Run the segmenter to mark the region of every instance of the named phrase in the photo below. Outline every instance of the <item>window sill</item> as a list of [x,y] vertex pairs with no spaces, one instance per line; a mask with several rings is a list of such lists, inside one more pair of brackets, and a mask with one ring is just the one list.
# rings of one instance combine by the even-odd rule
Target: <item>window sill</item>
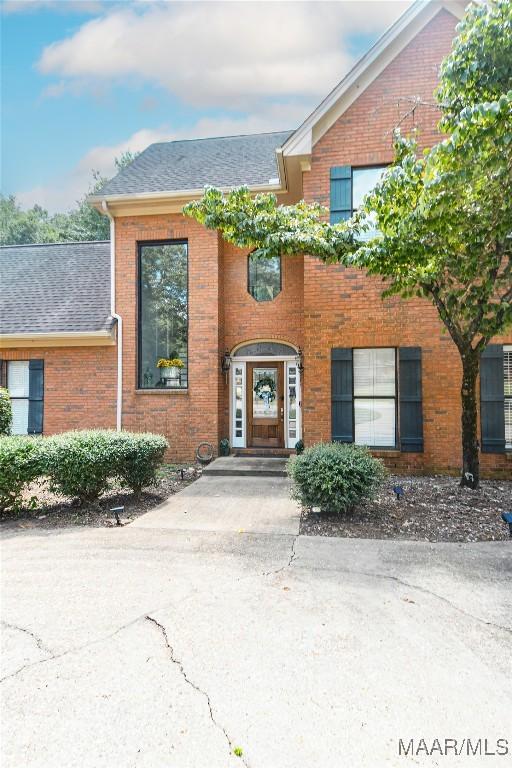
[[373,448],[369,445],[369,449],[374,456],[379,457],[387,457],[391,456],[393,457],[397,457],[401,456],[401,451],[394,447],[387,448],[381,447],[377,448]]
[[151,389],[134,389],[135,394],[140,395],[189,395],[189,388],[167,388]]

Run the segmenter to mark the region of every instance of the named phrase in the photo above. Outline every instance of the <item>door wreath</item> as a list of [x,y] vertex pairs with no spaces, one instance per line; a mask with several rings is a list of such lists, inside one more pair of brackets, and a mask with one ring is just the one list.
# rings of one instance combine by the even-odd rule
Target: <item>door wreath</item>
[[266,407],[276,399],[276,389],[274,380],[269,376],[265,376],[258,380],[258,381],[254,387],[254,392],[258,398],[264,401]]

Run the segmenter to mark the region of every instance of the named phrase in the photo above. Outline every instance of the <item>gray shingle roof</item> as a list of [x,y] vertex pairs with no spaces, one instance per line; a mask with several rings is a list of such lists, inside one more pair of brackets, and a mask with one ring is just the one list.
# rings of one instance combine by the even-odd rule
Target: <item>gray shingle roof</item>
[[293,132],[283,132],[177,141],[152,144],[129,165],[103,187],[95,196],[133,194],[200,189],[208,185],[220,187],[233,187],[243,185],[253,186],[266,184],[278,178],[276,151]]
[[110,242],[82,242],[70,243],[0,247],[0,334],[28,333],[89,332],[109,329],[112,325],[110,314]]

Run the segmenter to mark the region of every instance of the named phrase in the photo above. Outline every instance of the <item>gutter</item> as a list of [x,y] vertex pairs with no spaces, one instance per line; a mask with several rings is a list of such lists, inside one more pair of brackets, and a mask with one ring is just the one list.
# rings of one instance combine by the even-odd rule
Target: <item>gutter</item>
[[[108,210],[108,204],[128,202],[133,202],[182,201],[186,202],[203,196],[205,187],[186,190],[154,192],[136,193],[105,195],[103,196],[91,195],[87,197],[87,202],[92,205],[97,207],[101,205],[102,212],[106,213],[110,217]],[[254,185],[248,185],[248,189],[252,193],[268,192],[283,193],[287,191],[285,186],[281,183],[272,184]],[[226,194],[237,187],[229,186],[231,187],[221,187],[219,190]]]
[[110,219],[110,268],[111,290],[111,315],[117,322],[117,385],[116,408],[116,430],[120,431],[122,427],[122,408],[123,386],[123,332],[122,317],[115,311],[116,279],[115,240],[115,220],[109,211],[107,200],[102,200],[102,212]]
[[115,343],[112,330],[100,330],[98,331],[69,331],[47,332],[5,333],[0,334],[0,348],[8,348],[24,346],[84,346],[107,345]]

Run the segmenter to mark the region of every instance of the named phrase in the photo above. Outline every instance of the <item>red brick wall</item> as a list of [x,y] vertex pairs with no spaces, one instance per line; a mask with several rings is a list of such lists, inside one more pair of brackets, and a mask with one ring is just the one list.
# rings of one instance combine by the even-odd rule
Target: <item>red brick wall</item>
[[[460,466],[460,363],[456,348],[442,328],[435,309],[425,300],[381,299],[382,283],[358,271],[334,266],[327,267],[311,257],[304,262],[304,336],[305,358],[304,391],[304,436],[307,444],[331,438],[330,354],[333,347],[376,347],[421,346],[423,360],[424,454],[389,452],[385,454],[387,463],[399,469],[458,471]],[[456,19],[443,10],[416,37],[351,106],[314,147],[310,173],[303,173],[304,199],[329,205],[330,166],[385,164],[393,159],[391,131],[412,105],[410,99],[419,95],[423,102],[432,103],[439,65],[443,57],[450,50]],[[402,132],[417,128],[421,145],[428,146],[440,139],[436,131],[437,111],[428,106],[420,106],[401,124]],[[512,462],[507,457],[482,454],[483,470],[512,474]],[[512,337],[510,333],[505,339],[511,344]]]
[[[153,216],[126,217],[116,218],[116,311],[123,317],[123,428],[136,431],[149,431],[164,434],[170,442],[170,458],[186,460],[191,459],[199,443],[203,441],[211,442],[216,451],[219,437],[220,381],[221,315],[219,301],[219,247],[217,234],[178,214]],[[185,391],[158,390],[152,391],[137,390],[137,243],[143,240],[188,239],[189,294],[189,366],[188,371],[189,389]]]
[[[223,309],[224,347],[230,351],[242,342],[254,340],[279,340],[299,347],[303,347],[303,257],[282,258],[281,265],[282,288],[280,294],[271,302],[258,302],[248,293],[248,252],[240,250],[224,242],[222,260],[222,288],[224,300]],[[229,410],[228,387],[225,382],[224,391],[224,406],[222,424],[223,436],[229,436]]]
[[93,346],[93,347],[75,347],[8,349],[0,350],[0,357],[4,360],[19,360],[44,359],[44,395],[43,426],[44,434],[51,434],[74,429],[99,428],[116,428],[116,408],[115,404],[116,384],[116,347]]

